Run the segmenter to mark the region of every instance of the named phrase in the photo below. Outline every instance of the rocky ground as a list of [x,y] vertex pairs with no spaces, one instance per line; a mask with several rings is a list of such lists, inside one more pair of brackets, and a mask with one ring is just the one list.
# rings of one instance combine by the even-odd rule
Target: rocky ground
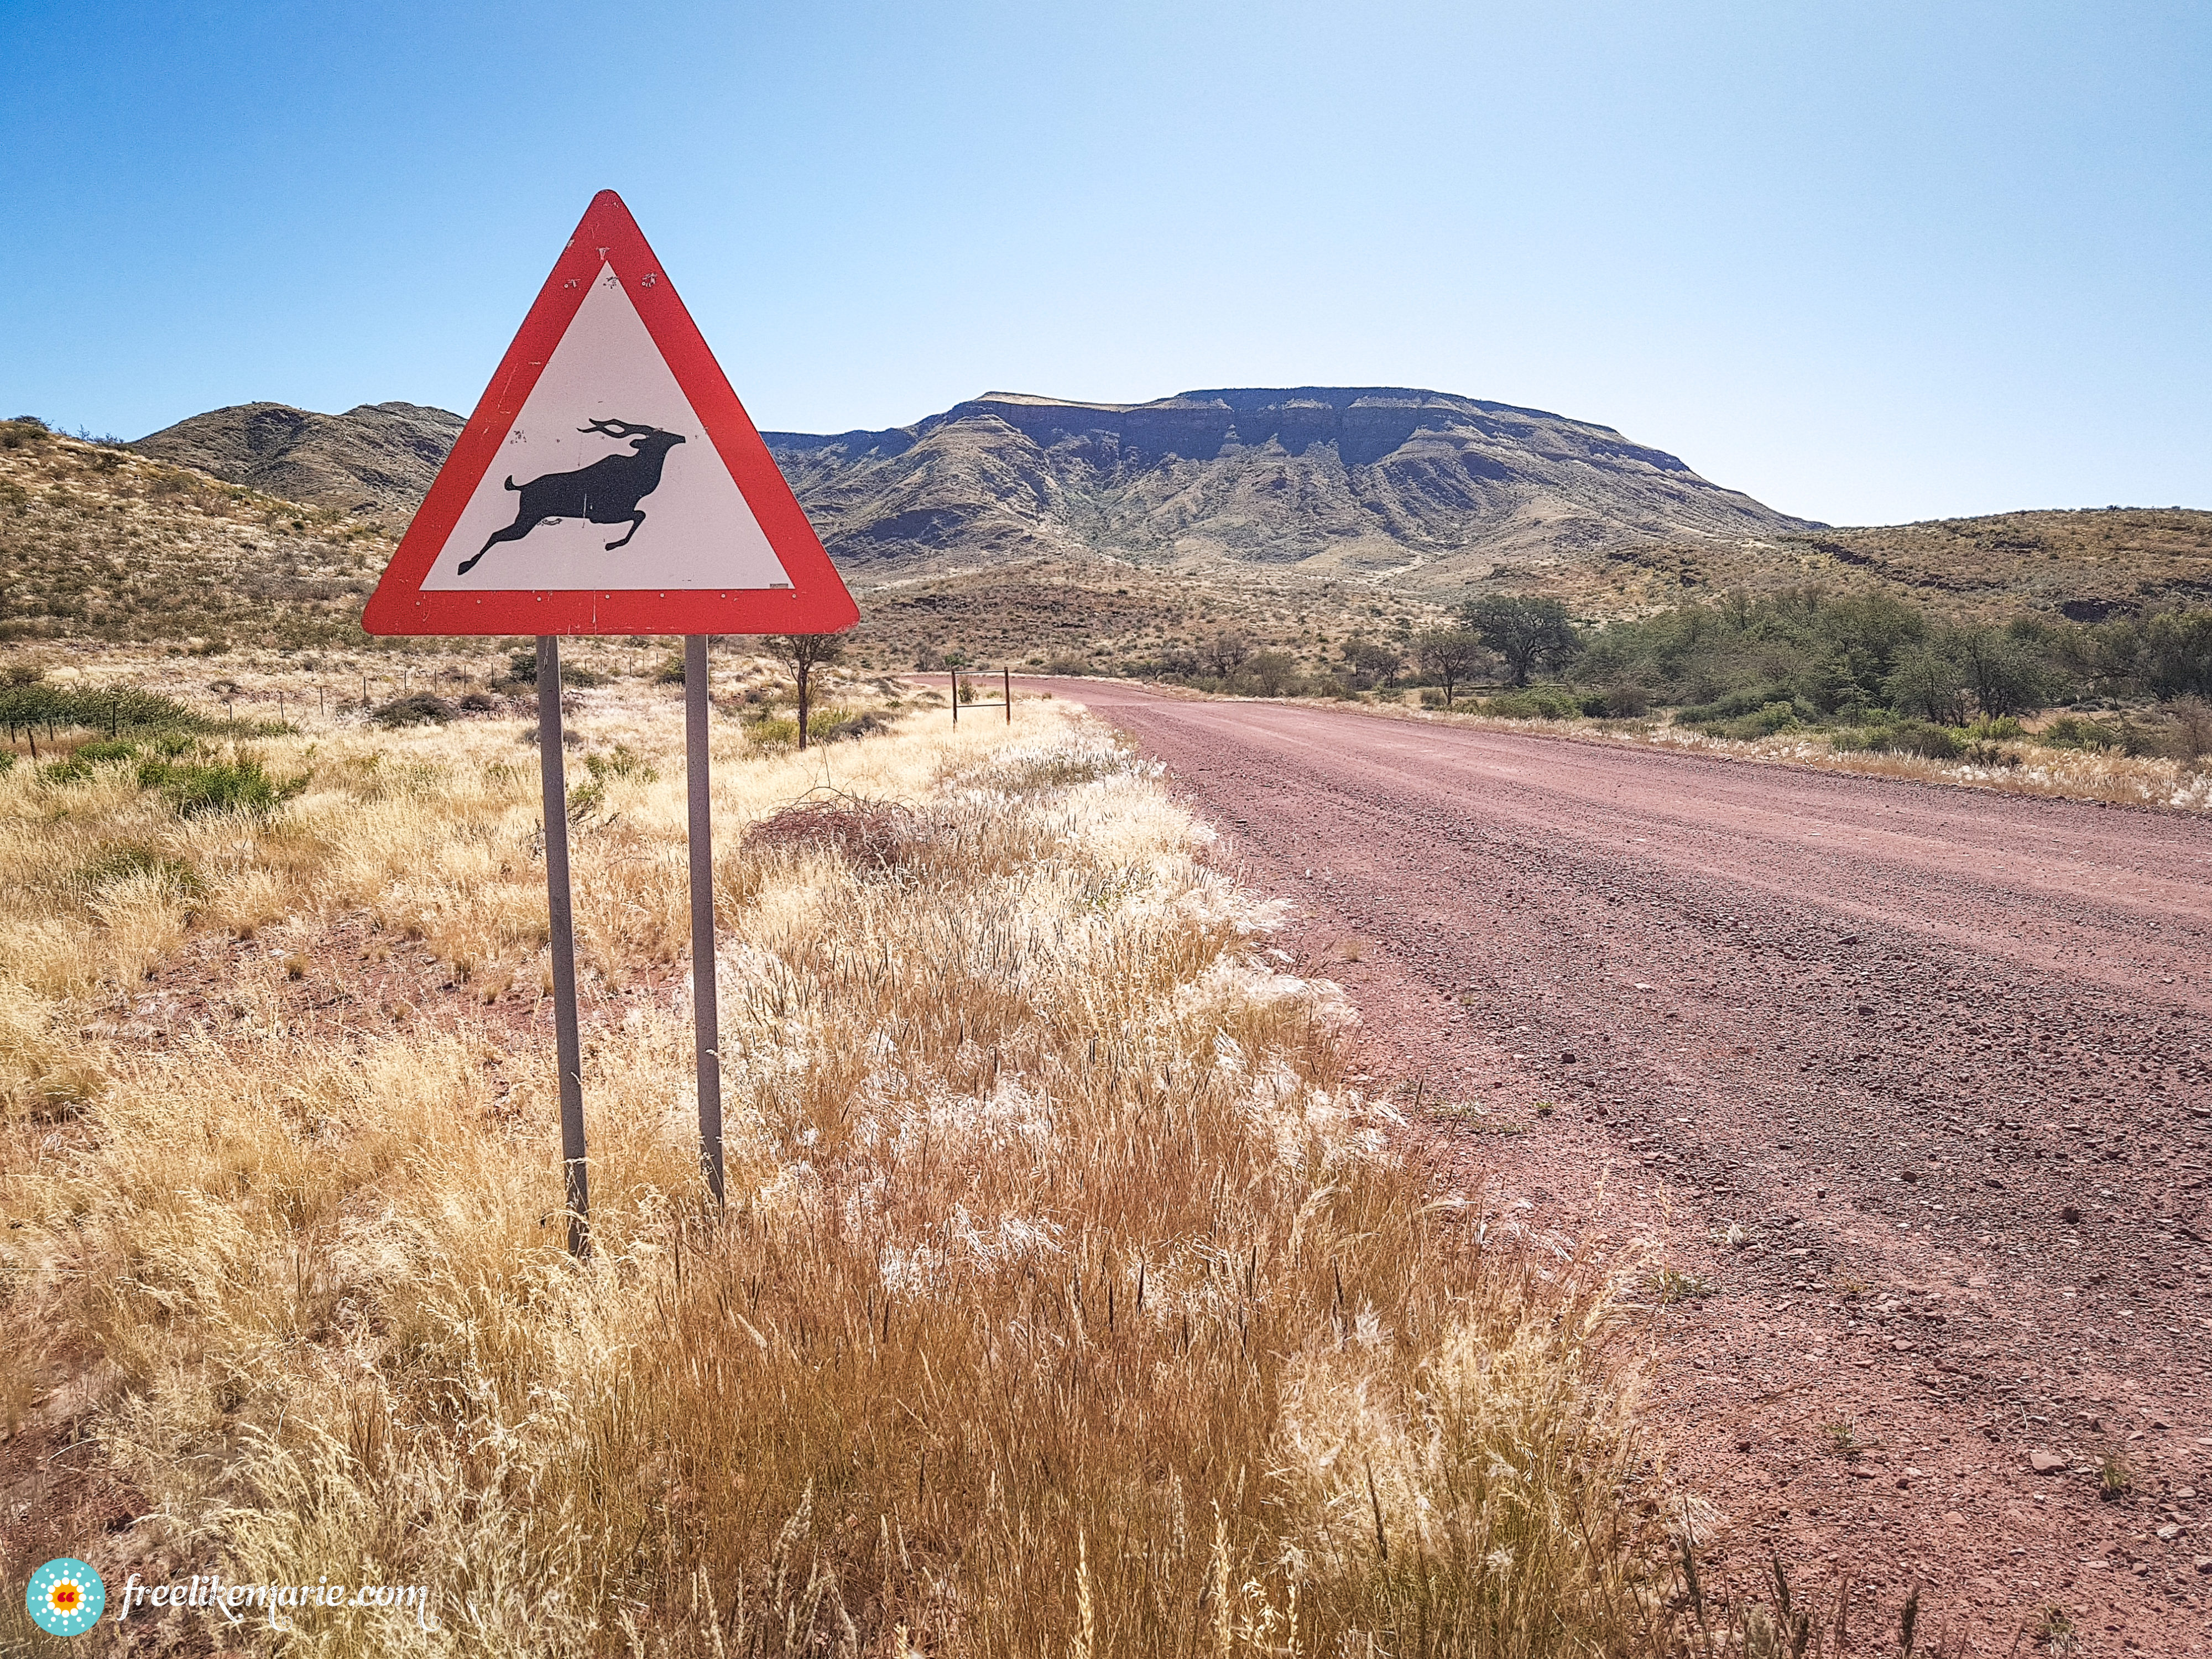
[[1811,1601],[1870,1635],[1922,1586],[1922,1630],[1979,1654],[2042,1641],[2085,1652],[2200,1653],[2212,1645],[2212,1224],[2205,1199],[2212,1166],[2212,824],[2203,818],[1392,722],[1315,708],[1165,699],[1127,684],[1058,683],[1168,763],[1249,882],[1292,901],[1286,945],[1305,971],[1339,981],[1358,1007],[1371,1079],[1414,1103],[1415,1144],[1443,1188],[1480,1193],[1491,1223],[1645,1253],[1653,1425],[1678,1469],[1719,1511],[1706,1528],[1718,1571],[1747,1583],[1778,1552]]

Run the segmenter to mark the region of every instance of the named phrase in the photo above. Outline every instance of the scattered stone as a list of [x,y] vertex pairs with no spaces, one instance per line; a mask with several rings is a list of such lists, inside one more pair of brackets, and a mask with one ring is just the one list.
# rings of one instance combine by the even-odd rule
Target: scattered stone
[[2058,1472],[2065,1468],[2067,1460],[2056,1453],[2039,1449],[2028,1452],[2028,1461],[2033,1471],[2039,1475]]
[[1577,1055],[1572,1050],[1563,1052],[1560,1056],[1561,1063],[1571,1065],[1577,1062]]
[[2063,1221],[2069,1224],[2076,1224],[2081,1220],[2081,1212],[2076,1206],[2068,1205],[2063,1206],[2061,1212]]
[[2161,1541],[2171,1542],[2179,1536],[2181,1529],[2178,1525],[2169,1523],[2157,1528],[2154,1535]]
[[2194,1559],[2194,1570],[2201,1575],[2212,1575],[2212,1556],[2200,1556]]
[[1854,1478],[1870,1481],[1875,1478],[1876,1473],[1874,1469],[1862,1466],[1852,1466],[1848,1472]]
[[1891,1346],[1893,1349],[1899,1352],[1909,1352],[1912,1350],[1914,1345],[1910,1341],[1903,1338],[1894,1339]]

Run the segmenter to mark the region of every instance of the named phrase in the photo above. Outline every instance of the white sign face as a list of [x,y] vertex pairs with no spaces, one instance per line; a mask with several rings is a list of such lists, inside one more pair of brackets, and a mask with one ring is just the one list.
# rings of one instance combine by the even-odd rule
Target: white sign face
[[485,592],[512,590],[762,589],[792,586],[762,528],[611,266],[603,266],[506,436],[501,456],[471,498],[421,586],[427,590]]

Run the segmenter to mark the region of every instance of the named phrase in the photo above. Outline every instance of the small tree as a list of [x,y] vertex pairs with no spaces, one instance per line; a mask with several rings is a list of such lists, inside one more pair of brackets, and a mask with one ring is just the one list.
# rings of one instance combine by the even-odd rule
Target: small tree
[[1942,725],[1965,725],[1966,682],[1956,660],[1948,652],[1924,642],[1910,647],[1900,655],[1897,667],[1888,677],[1885,685],[1893,708],[1900,714]]
[[797,697],[798,746],[802,750],[807,746],[811,675],[815,667],[836,662],[843,653],[847,641],[843,635],[830,634],[775,635],[760,636],[766,649],[794,673]]
[[1526,687],[1534,671],[1540,666],[1562,667],[1576,655],[1579,644],[1565,605],[1556,599],[1521,596],[1490,595],[1466,605],[1461,614],[1467,625],[1504,658],[1513,686]]
[[1281,696],[1295,687],[1297,678],[1297,662],[1289,652],[1279,650],[1268,650],[1255,653],[1243,665],[1243,672],[1257,688],[1262,696],[1272,697]]
[[1404,666],[1404,653],[1389,645],[1368,639],[1357,637],[1347,641],[1342,648],[1343,659],[1351,666],[1353,686],[1361,689],[1389,684]]
[[1250,642],[1241,634],[1231,631],[1218,632],[1200,647],[1200,661],[1206,672],[1215,678],[1225,681],[1232,677],[1250,654]]
[[1992,720],[2033,712],[2044,705],[2047,694],[2047,675],[2030,644],[2013,634],[1990,627],[1960,631],[1947,642],[1948,652],[1981,716]]
[[1449,708],[1456,684],[1474,677],[1480,670],[1486,650],[1480,635],[1465,629],[1436,628],[1423,631],[1415,639],[1416,659],[1422,672],[1441,681]]

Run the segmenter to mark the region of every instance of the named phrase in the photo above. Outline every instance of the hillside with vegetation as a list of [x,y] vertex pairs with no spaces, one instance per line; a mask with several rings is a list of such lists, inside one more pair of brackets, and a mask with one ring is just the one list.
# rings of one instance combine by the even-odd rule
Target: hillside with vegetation
[[172,642],[197,650],[235,636],[295,647],[362,643],[358,615],[396,543],[381,521],[288,501],[118,447],[64,437],[31,420],[0,422],[0,641],[75,639],[121,642]]
[[197,416],[137,441],[129,447],[152,458],[195,468],[219,479],[264,494],[357,516],[390,515],[403,522],[420,503],[465,423],[464,417],[443,410],[400,402],[358,406],[338,416],[266,402],[228,407]]

